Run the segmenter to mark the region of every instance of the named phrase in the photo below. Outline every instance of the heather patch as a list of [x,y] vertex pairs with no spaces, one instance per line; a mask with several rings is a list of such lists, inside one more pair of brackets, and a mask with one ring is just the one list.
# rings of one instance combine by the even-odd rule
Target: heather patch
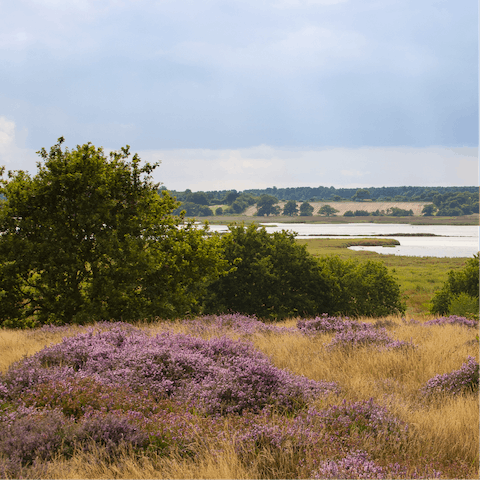
[[467,362],[463,363],[460,369],[442,375],[438,374],[428,380],[425,386],[421,389],[422,393],[429,395],[440,392],[445,392],[451,394],[458,394],[466,392],[474,392],[478,391],[479,385],[479,363],[475,361],[475,357],[468,356]]
[[369,324],[352,320],[347,317],[345,318],[328,316],[328,314],[323,314],[323,315],[310,320],[306,320],[302,319],[297,322],[297,328],[302,332],[306,334],[310,334],[334,332],[342,332],[349,329],[352,330],[365,330],[371,327]]
[[447,317],[442,317],[431,320],[424,323],[425,326],[436,325],[457,325],[475,328],[478,328],[478,320],[468,319],[464,317],[455,315],[451,315]]
[[382,466],[373,461],[367,452],[359,450],[349,453],[343,458],[336,460],[327,460],[320,463],[318,470],[314,471],[311,475],[313,479],[376,479],[399,478],[412,478],[416,479],[429,478],[440,478],[441,472],[432,469],[424,476],[416,473],[408,476],[406,468],[397,463],[386,466]]
[[369,327],[361,330],[346,329],[338,332],[332,340],[327,346],[327,348],[344,348],[372,346],[382,349],[391,349],[414,348],[415,346],[410,342],[395,340],[388,334],[385,328],[377,329],[370,325]]
[[302,332],[308,335],[320,333],[335,333],[334,339],[326,346],[330,348],[357,347],[364,346],[374,346],[384,349],[415,347],[412,343],[393,339],[387,332],[386,328],[364,322],[359,322],[348,318],[332,317],[325,314],[312,320],[299,320],[296,327]]
[[386,408],[376,404],[372,399],[364,401],[352,402],[343,401],[340,405],[333,405],[326,409],[321,411],[311,410],[309,414],[312,421],[318,422],[332,435],[350,442],[356,437],[360,436],[364,439],[369,438],[382,438],[382,442],[392,442],[399,443],[404,439],[409,427],[406,424],[390,414]]
[[267,323],[260,321],[254,316],[247,316],[240,314],[225,314],[223,315],[209,315],[194,319],[187,319],[182,321],[183,325],[187,326],[189,330],[194,334],[214,333],[216,336],[230,333],[234,333],[243,336],[247,336],[257,334],[278,334],[295,333],[297,330],[293,327],[280,327],[276,325]]
[[[209,413],[240,413],[244,410],[258,411],[270,404],[290,412],[306,404],[313,397],[339,391],[334,383],[318,382],[294,375],[274,367],[265,355],[254,349],[252,344],[228,339],[224,337],[207,340],[186,335],[168,332],[152,337],[139,330],[116,327],[102,333],[93,331],[65,339],[59,344],[48,347],[29,358],[12,366],[3,379],[7,400],[25,396],[29,403],[40,394],[45,405],[58,405],[77,416],[89,405],[95,409],[95,401],[103,403],[100,393],[104,386],[111,389],[104,402],[113,408],[122,402],[122,394],[114,394],[111,388],[130,389],[134,393],[147,392],[156,400],[167,398],[177,398],[188,402]],[[61,394],[64,387],[77,395],[75,400],[69,400],[67,393]],[[66,402],[73,402],[77,404],[68,406]]]

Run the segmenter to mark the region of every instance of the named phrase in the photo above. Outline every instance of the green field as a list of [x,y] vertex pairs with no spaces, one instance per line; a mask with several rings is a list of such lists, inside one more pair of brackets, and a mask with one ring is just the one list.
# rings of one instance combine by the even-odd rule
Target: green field
[[407,305],[407,315],[427,314],[429,310],[429,303],[435,291],[441,288],[446,279],[449,271],[462,269],[467,258],[447,258],[400,256],[379,254],[375,252],[355,251],[346,247],[356,245],[388,245],[393,239],[319,239],[296,240],[300,244],[305,244],[309,252],[315,256],[328,255],[338,255],[341,259],[378,260],[383,262],[399,282],[402,294]]

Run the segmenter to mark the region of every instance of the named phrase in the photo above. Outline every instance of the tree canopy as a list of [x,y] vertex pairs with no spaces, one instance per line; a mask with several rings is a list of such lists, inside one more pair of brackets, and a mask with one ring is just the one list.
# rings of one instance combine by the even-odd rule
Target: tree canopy
[[313,206],[309,203],[307,202],[303,202],[300,206],[300,216],[312,216],[314,210]]
[[275,197],[270,195],[262,195],[257,202],[257,211],[256,215],[261,216],[278,215],[280,212],[280,208],[277,204],[279,200]]
[[327,204],[328,205],[324,205],[319,209],[318,213],[321,215],[325,215],[328,216],[335,215],[335,213],[338,213],[338,210]]
[[137,154],[131,159],[128,145],[106,156],[103,150],[88,143],[71,150],[61,148],[62,139],[47,152],[44,148],[38,153],[43,161],[38,163],[38,173],[33,177],[22,171],[8,172],[8,178],[2,180],[0,192],[7,198],[0,211],[0,315],[0,326],[30,326],[48,323],[79,323],[99,319],[134,320],[163,316],[175,316],[193,310],[206,284],[220,273],[222,261],[218,253],[218,238],[204,239],[204,230],[183,221],[183,217],[171,215],[178,204],[165,190],[158,194],[158,186],[152,183],[150,175],[157,165],[142,165]]
[[294,216],[298,215],[298,211],[297,202],[294,200],[288,200],[284,206],[284,208],[282,214],[286,216]]

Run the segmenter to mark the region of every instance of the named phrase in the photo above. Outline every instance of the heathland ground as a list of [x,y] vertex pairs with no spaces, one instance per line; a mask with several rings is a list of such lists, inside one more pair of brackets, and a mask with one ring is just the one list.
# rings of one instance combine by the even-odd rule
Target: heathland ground
[[[46,384],[35,386],[45,395],[52,394],[51,402],[69,412],[76,412],[79,428],[94,430],[97,441],[72,450],[57,444],[58,454],[49,459],[20,466],[6,462],[7,468],[24,478],[215,478],[338,478],[348,465],[364,478],[478,478],[479,415],[477,390],[457,393],[439,392],[429,397],[421,393],[429,379],[438,374],[445,374],[459,369],[469,356],[478,360],[477,330],[458,321],[425,323],[426,316],[419,322],[405,321],[398,317],[358,319],[374,328],[415,347],[378,348],[373,344],[328,347],[335,333],[326,331],[304,334],[296,326],[299,319],[292,319],[267,327],[252,319],[226,316],[134,325],[150,335],[191,335],[199,339],[227,338],[250,342],[256,350],[266,355],[275,368],[316,381],[335,382],[340,391],[312,400],[308,411],[284,414],[275,411],[245,415],[229,414],[214,417],[164,400],[158,413],[148,413],[149,400],[145,394],[137,407],[129,407],[140,411],[109,410],[122,389],[104,391],[90,397],[79,389],[78,396],[63,400],[62,393],[48,386],[65,381],[72,388],[86,387],[96,380],[83,377],[82,384],[54,377]],[[24,331],[0,329],[0,370],[3,374],[16,362],[66,338],[86,332],[87,327],[71,326]],[[177,426],[167,423],[153,448],[141,449],[121,445],[113,430],[109,430],[110,442],[99,437],[98,419],[105,418],[113,427],[126,429],[126,422],[145,422],[146,428],[160,428],[158,422],[171,422],[170,417],[179,422]],[[95,344],[95,337],[86,337],[87,343],[72,344],[87,362],[76,367],[82,369],[108,359],[103,352],[114,338],[117,346],[112,352],[120,359],[123,342],[129,342],[135,331],[121,323],[118,331]],[[28,418],[38,415],[26,412],[13,426],[21,431]],[[52,368],[56,361],[62,362],[59,349],[42,368]],[[188,431],[188,449],[176,433],[176,427]],[[35,397],[27,390],[23,394],[29,403],[51,401]],[[96,324],[96,335],[113,327],[104,324]],[[115,374],[124,375],[124,366],[115,365]],[[64,350],[71,360],[78,355],[70,349]],[[27,440],[34,443],[35,427]],[[187,337],[178,337],[184,346]],[[0,455],[0,466],[6,459]],[[8,452],[9,445],[0,445]]]

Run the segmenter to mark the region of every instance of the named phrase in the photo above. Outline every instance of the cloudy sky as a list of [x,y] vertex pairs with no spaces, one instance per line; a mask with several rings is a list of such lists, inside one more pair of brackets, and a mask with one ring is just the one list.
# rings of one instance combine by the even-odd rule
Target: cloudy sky
[[209,190],[301,186],[478,185],[478,6],[473,0],[0,0],[0,165],[36,173],[37,149],[52,146],[61,135],[70,147],[87,142],[113,150],[127,144],[145,160],[162,162],[154,177],[170,189]]

